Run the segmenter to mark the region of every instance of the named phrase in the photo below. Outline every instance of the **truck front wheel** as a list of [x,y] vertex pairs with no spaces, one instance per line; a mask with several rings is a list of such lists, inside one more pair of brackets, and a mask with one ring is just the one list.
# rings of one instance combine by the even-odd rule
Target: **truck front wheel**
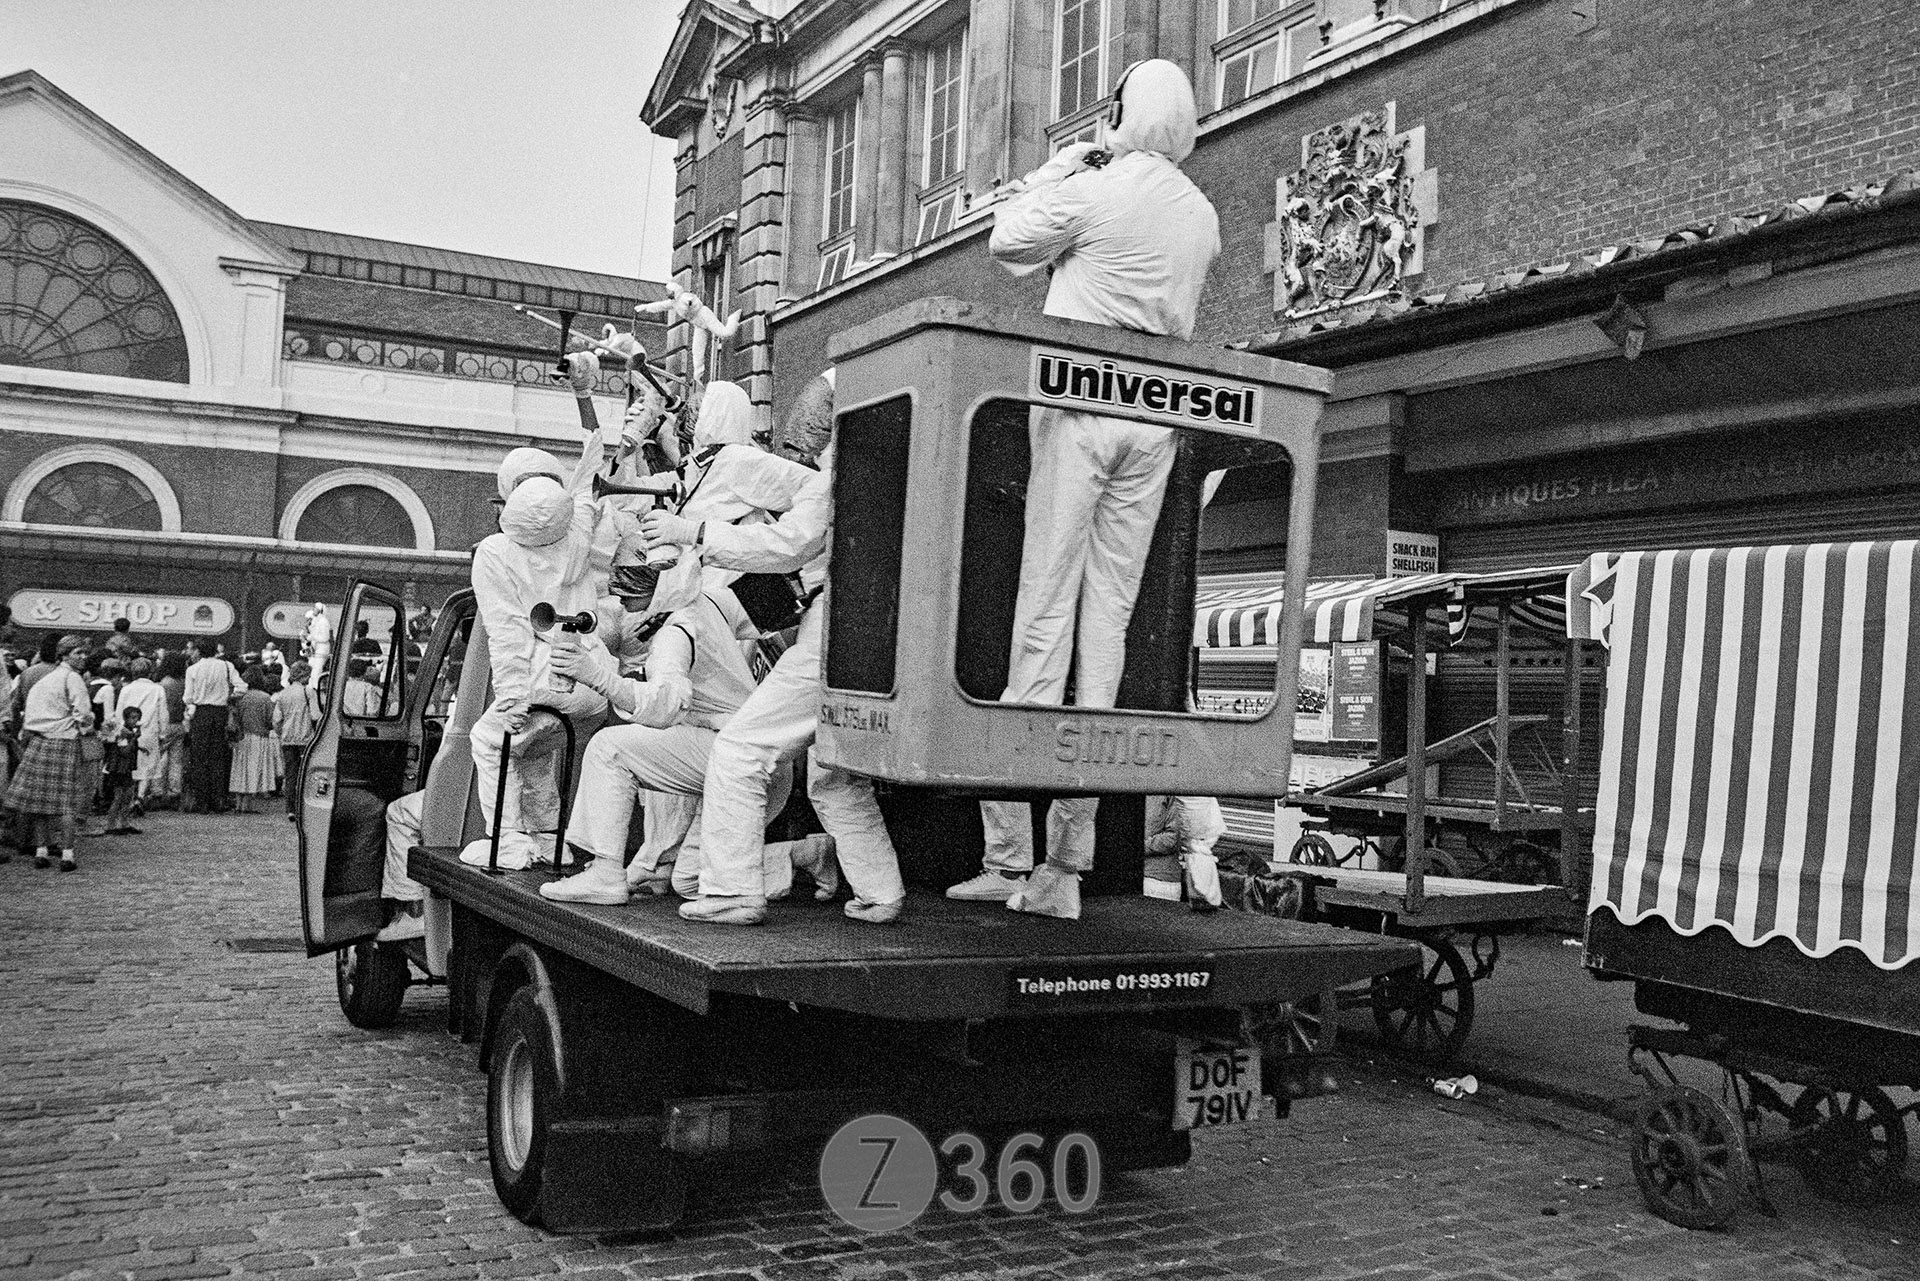
[[396,945],[384,945],[368,940],[351,945],[336,952],[336,986],[340,1008],[350,1024],[361,1029],[378,1030],[390,1027],[397,1019],[410,979],[408,960],[404,948]]
[[497,1194],[508,1210],[523,1221],[533,1223],[540,1196],[549,1135],[558,1089],[556,1057],[550,1028],[530,986],[513,993],[502,1011],[494,1034],[489,1068],[488,1129],[491,1170]]

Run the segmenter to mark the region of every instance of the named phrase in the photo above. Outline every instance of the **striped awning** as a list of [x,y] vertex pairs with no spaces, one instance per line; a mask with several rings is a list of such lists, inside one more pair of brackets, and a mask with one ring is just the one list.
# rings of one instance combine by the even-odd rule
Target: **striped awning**
[[1571,634],[1603,641],[1610,653],[1589,911],[1610,910],[1628,926],[1654,916],[1686,936],[1720,924],[1749,947],[1783,935],[1814,958],[1852,947],[1886,970],[1905,965],[1920,951],[1920,636],[1911,636],[1919,590],[1914,541],[1598,555],[1567,581]]
[[[1564,629],[1564,586],[1569,566],[1489,574],[1443,573],[1384,578],[1310,580],[1306,590],[1306,643],[1358,642],[1403,631],[1408,625],[1408,604],[1418,598],[1430,604],[1445,600],[1449,639],[1457,642],[1477,627],[1493,625],[1495,600],[1510,600],[1516,623],[1558,636]],[[1260,573],[1203,577],[1197,596],[1193,645],[1204,649],[1277,645],[1284,573]]]

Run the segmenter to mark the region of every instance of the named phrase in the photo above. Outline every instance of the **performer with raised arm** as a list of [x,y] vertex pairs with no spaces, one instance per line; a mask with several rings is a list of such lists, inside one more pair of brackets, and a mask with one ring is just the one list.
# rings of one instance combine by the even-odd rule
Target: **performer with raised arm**
[[[699,898],[681,906],[682,916],[731,926],[763,923],[767,905],[761,876],[766,799],[777,766],[813,744],[822,683],[820,663],[823,604],[815,599],[800,622],[798,639],[724,727],[713,744],[705,779],[701,837],[704,864]],[[649,512],[641,522],[650,545],[686,544],[709,566],[749,573],[801,573],[811,589],[824,585],[832,506],[832,371],[811,382],[775,437],[776,452],[724,449],[703,482],[710,487],[723,479],[728,492],[779,519],[763,524],[728,524],[665,512]],[[897,859],[868,779],[826,766],[815,756],[808,761],[809,796],[836,849],[842,871],[856,895],[843,909],[853,919],[882,924],[898,918],[906,897]]]
[[[1050,268],[1046,315],[1187,339],[1192,332],[1209,265],[1219,251],[1218,223],[1210,202],[1178,167],[1193,148],[1196,124],[1193,92],[1184,72],[1170,61],[1152,60],[1128,69],[1115,91],[1105,162],[1092,144],[1072,144],[1021,182],[1014,197],[997,208],[989,252],[1015,275]],[[1072,667],[1076,707],[1114,707],[1125,661],[1125,639],[1175,454],[1176,438],[1170,428],[1036,406],[1029,427],[1032,452],[1020,577],[1004,703],[1062,704]],[[1097,799],[1056,799],[1049,814],[1047,862],[1029,881],[1034,862],[1029,806],[1020,802],[982,802],[986,843],[983,873],[947,890],[952,899],[1005,902],[1015,910],[1076,920],[1080,913],[1079,874],[1092,866]]]
[[[481,541],[474,553],[472,584],[488,640],[494,702],[473,725],[470,741],[483,822],[499,835],[499,865],[522,868],[539,856],[532,834],[559,801],[552,777],[555,752],[564,738],[551,718],[530,719],[534,707],[547,707],[583,726],[595,725],[605,712],[605,699],[590,688],[551,680],[552,635],[535,632],[532,609],[544,603],[561,619],[594,609],[606,577],[594,565],[599,514],[589,486],[603,455],[603,437],[590,401],[599,361],[589,352],[568,355],[569,375],[589,436],[581,458],[564,484],[558,477],[559,464],[547,451],[523,448],[511,451],[500,467],[501,531]],[[491,858],[490,841],[482,837],[463,850],[462,861],[484,865]],[[509,733],[514,738],[511,760],[502,761],[502,742]],[[522,789],[536,802],[538,819],[530,821]],[[499,776],[504,768],[508,786],[496,812]],[[611,546],[602,541],[601,552],[610,565]]]

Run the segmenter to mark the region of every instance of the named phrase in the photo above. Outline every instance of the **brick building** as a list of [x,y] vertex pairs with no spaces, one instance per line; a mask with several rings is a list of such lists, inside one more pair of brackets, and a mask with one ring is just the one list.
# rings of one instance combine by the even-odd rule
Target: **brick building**
[[[1224,251],[1211,276],[1197,336],[1335,369],[1320,484],[1316,572],[1383,573],[1388,529],[1438,534],[1446,568],[1551,563],[1599,549],[1912,532],[1920,523],[1919,207],[1910,170],[1920,161],[1920,9],[1890,0],[1845,0],[1818,7],[1767,0],[1700,6],[1628,0],[949,0],[857,5],[840,0],[690,0],[646,107],[647,120],[678,143],[675,277],[747,316],[729,365],[774,412],[822,363],[829,335],[909,300],[939,294],[1039,306],[1044,279],[1013,280],[985,255],[993,189],[1070,139],[1099,136],[1101,108],[1121,68],[1138,57],[1169,57],[1190,71],[1202,109],[1200,143],[1185,167],[1220,211]],[[1208,509],[1207,569],[1277,567],[1285,498],[1242,484]]]
[[[125,613],[140,633],[175,644],[196,633],[247,646],[294,634],[306,602],[338,603],[355,576],[382,581],[429,606],[466,581],[469,547],[493,529],[493,470],[508,448],[528,443],[571,452],[582,438],[571,394],[548,383],[559,335],[510,305],[579,313],[575,329],[595,333],[663,292],[636,280],[246,220],[34,72],[0,79],[0,594],[23,631],[104,629]],[[625,405],[616,374],[597,403],[603,421],[616,422]],[[658,326],[641,326],[643,344],[661,346]]]

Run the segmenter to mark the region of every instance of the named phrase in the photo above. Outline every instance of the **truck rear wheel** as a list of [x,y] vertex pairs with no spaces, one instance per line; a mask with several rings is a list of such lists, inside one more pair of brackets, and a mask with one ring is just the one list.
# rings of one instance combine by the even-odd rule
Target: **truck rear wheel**
[[529,986],[514,993],[502,1011],[494,1034],[490,1059],[487,1118],[491,1172],[498,1197],[511,1213],[525,1222],[533,1222],[540,1197],[549,1135],[558,1091],[558,1075],[550,1028]]
[[390,1027],[396,1020],[410,980],[408,960],[404,948],[366,940],[339,950],[336,954],[336,986],[339,1005],[350,1025],[367,1030],[380,1030]]

